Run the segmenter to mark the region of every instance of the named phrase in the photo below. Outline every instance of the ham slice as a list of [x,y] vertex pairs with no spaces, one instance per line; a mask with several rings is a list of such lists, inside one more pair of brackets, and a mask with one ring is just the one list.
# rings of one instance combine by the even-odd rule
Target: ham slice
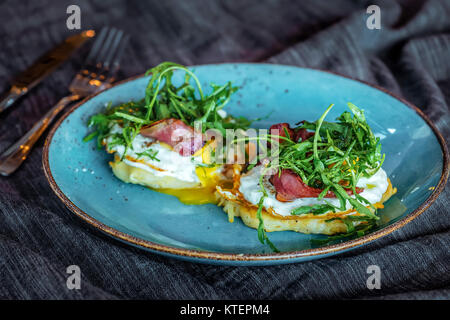
[[143,127],[140,132],[143,136],[156,139],[157,140],[165,143],[171,146],[182,156],[190,156],[203,147],[203,136],[201,133],[194,131],[193,127],[186,125],[182,120],[172,119],[164,119],[156,122],[148,126]]
[[[271,135],[277,135],[282,137],[286,137],[286,131],[289,135],[289,138],[296,142],[303,141],[309,138],[314,135],[314,132],[309,132],[305,129],[299,129],[293,130],[288,123],[279,123],[271,126],[269,130],[270,130]],[[278,140],[279,139],[274,137],[273,140],[278,141]]]
[[[275,187],[277,200],[284,202],[291,201],[298,198],[317,198],[323,190],[321,189],[311,187],[304,183],[300,177],[297,174],[290,170],[281,170],[281,176],[278,172],[271,177],[270,181]],[[288,123],[279,123],[271,126],[270,131],[271,134],[286,137],[286,132],[288,133],[290,138],[295,142],[304,141],[314,135],[314,132],[310,132],[305,129],[291,129]],[[337,198],[333,191],[328,191],[324,197],[327,198]],[[357,193],[363,192],[363,188],[356,188]],[[352,190],[345,190],[349,195],[353,194]],[[271,138],[276,141],[280,139],[277,138]]]
[[[288,123],[279,123],[271,126],[269,130],[271,135],[285,137],[287,137],[286,132],[289,134],[289,138],[292,139],[294,138],[294,133],[292,129],[290,127]],[[278,142],[279,138],[275,137],[274,137],[271,139]],[[284,140],[280,141],[283,142]]]
[[305,129],[299,129],[295,131],[294,138],[296,142],[301,141],[303,141],[309,138],[315,134],[314,132],[309,132]]
[[[276,199],[282,202],[286,202],[291,201],[298,198],[316,198],[324,190],[320,189],[311,187],[305,184],[302,180],[297,174],[290,170],[283,169],[280,176],[278,172],[270,178],[270,182],[274,185],[276,192]],[[328,191],[325,196],[325,198],[337,198],[333,191]],[[356,188],[357,194],[364,190],[361,188]],[[354,193],[350,190],[346,190],[349,195]]]

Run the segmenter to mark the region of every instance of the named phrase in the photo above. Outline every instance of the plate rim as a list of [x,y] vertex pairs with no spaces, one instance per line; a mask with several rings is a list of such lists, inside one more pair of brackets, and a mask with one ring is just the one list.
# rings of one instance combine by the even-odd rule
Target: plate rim
[[202,259],[212,262],[258,262],[283,261],[332,254],[366,244],[389,234],[401,228],[422,214],[437,198],[445,187],[449,174],[449,152],[443,136],[424,112],[410,102],[386,89],[374,84],[329,70],[284,64],[241,62],[226,62],[220,63],[187,66],[191,68],[208,66],[239,65],[263,66],[278,67],[285,67],[323,72],[358,82],[378,90],[398,100],[416,112],[432,130],[440,144],[443,157],[443,166],[439,182],[430,196],[413,211],[396,222],[379,230],[361,237],[336,244],[316,248],[276,253],[247,254],[243,253],[224,253],[192,249],[181,248],[157,243],[139,238],[113,228],[95,219],[75,205],[62,191],[54,179],[49,164],[49,150],[55,133],[65,119],[77,109],[96,96],[114,87],[145,77],[143,73],[117,82],[107,89],[87,97],[78,102],[67,110],[52,127],[45,141],[42,154],[42,162],[45,175],[52,190],[68,209],[95,228],[117,239],[138,247],[161,254],[167,254],[185,258]]

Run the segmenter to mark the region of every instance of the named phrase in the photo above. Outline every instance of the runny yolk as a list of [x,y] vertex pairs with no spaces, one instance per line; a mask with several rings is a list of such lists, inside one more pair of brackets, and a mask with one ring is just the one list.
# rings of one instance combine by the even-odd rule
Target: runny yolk
[[182,203],[190,205],[198,205],[211,203],[216,205],[217,201],[215,194],[216,187],[219,183],[219,173],[216,167],[206,168],[208,167],[197,167],[195,170],[198,177],[201,183],[201,187],[197,188],[189,189],[171,189],[167,188],[157,189],[152,190],[167,194],[172,195],[178,198]]

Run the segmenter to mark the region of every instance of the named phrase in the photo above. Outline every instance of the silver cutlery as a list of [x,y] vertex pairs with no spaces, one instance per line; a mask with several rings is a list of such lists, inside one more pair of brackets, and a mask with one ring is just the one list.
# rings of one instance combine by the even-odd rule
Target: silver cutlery
[[0,113],[8,108],[19,98],[28,92],[56,69],[74,53],[79,48],[95,35],[94,30],[88,30],[79,34],[69,37],[62,43],[48,52],[37,60],[35,63],[26,70],[14,78],[8,91],[4,93],[0,96]]
[[103,28],[95,40],[86,60],[83,68],[74,77],[69,87],[70,94],[60,100],[21,138],[0,155],[0,174],[7,176],[16,171],[26,158],[30,152],[33,146],[57,115],[69,104],[89,95],[110,87],[120,66],[120,61],[129,38],[123,31],[112,28]]

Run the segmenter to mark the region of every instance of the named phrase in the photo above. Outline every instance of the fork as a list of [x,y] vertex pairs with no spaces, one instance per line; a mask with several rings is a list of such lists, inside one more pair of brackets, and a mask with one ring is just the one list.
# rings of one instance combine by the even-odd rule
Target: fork
[[110,87],[120,66],[120,60],[123,54],[125,46],[129,39],[129,35],[125,35],[123,31],[112,28],[104,27],[101,31],[95,41],[87,57],[83,67],[74,77],[69,87],[70,94],[60,100],[21,138],[0,155],[0,174],[7,176],[15,172],[31,152],[32,148],[39,138],[55,118],[65,107],[71,103]]

